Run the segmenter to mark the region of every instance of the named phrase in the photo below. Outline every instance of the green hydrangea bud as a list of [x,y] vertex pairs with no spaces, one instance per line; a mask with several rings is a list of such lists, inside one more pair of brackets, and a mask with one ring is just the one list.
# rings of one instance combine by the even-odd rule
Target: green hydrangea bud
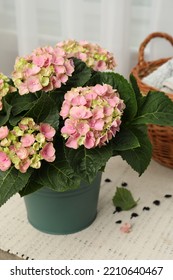
[[10,139],[4,138],[0,143],[0,145],[6,147],[10,146],[11,142],[11,140]]
[[24,135],[24,131],[22,130],[17,126],[15,126],[12,131],[13,133],[14,131],[14,133],[17,137],[22,136]]
[[35,138],[37,142],[41,143],[41,144],[45,143],[45,137],[42,133],[38,133],[36,136],[36,138]]

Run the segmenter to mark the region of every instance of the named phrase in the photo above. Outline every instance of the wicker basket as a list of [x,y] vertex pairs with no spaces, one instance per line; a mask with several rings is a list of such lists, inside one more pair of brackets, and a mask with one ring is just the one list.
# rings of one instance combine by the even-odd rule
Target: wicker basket
[[[150,125],[148,127],[148,134],[153,147],[153,156],[152,154],[153,159],[163,165],[168,167],[173,168],[173,127],[167,126]],[[147,94],[151,90],[159,90],[152,87],[142,82],[142,78],[146,77],[160,66],[173,57],[163,58],[158,60],[152,61],[144,61],[144,52],[146,45],[154,38],[158,38],[158,37],[168,40],[173,46],[173,37],[168,34],[159,32],[156,32],[149,35],[141,44],[139,49],[138,58],[138,64],[132,69],[132,73],[136,79],[139,87],[142,94]],[[166,93],[166,94],[173,102],[173,94]]]

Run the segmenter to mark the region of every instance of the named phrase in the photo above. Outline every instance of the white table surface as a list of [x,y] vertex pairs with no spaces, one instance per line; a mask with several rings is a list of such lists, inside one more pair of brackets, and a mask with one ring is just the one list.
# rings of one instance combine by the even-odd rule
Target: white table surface
[[[0,208],[0,249],[7,251],[25,259],[39,259],[37,260],[50,259],[55,260],[61,259],[104,260],[123,260],[130,259],[134,260],[147,259],[162,259],[173,260],[173,197],[165,198],[165,194],[173,194],[173,170],[163,166],[152,160],[146,172],[140,177],[120,157],[115,157],[110,160],[102,177],[102,184],[99,198],[98,213],[96,220],[86,229],[74,234],[66,235],[51,235],[40,232],[33,228],[27,221],[24,203],[18,194],[11,198],[5,205]],[[128,182],[128,188],[132,193],[135,199],[141,198],[136,207],[128,211],[124,211],[113,214],[114,210],[112,199],[116,189],[116,186],[120,187],[122,182]],[[124,222],[130,222],[133,230],[129,233],[121,233],[120,228]],[[152,203],[155,200],[160,200],[159,207]],[[139,215],[131,219],[131,214],[135,212]],[[105,182],[106,177],[112,180],[109,183]],[[144,207],[150,207],[149,211],[143,210]],[[117,220],[121,220],[122,224],[116,224]]]

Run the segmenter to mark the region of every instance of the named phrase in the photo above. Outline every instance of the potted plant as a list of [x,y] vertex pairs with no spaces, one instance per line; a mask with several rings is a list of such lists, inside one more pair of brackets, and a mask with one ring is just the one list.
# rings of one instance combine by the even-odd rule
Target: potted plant
[[147,134],[147,123],[173,126],[173,102],[161,92],[149,92],[147,96],[142,96],[132,75],[129,82],[121,75],[112,71],[116,64],[112,54],[103,49],[98,45],[72,40],[59,43],[54,47],[49,46],[36,49],[29,55],[17,58],[10,78],[0,73],[0,193],[0,207],[14,194],[19,193],[25,200],[28,218],[31,224],[40,230],[52,233],[68,233],[77,231],[90,225],[96,216],[97,206],[101,176],[108,160],[113,156],[120,155],[135,170],[141,175],[149,165],[152,154],[152,147]]

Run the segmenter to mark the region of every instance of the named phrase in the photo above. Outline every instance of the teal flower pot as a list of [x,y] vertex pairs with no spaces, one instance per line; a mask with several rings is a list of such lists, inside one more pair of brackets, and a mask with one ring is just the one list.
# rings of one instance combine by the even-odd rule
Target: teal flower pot
[[31,194],[25,196],[24,199],[26,207],[28,220],[31,225],[40,231],[45,232],[51,234],[68,234],[72,233],[77,232],[87,227],[95,220],[97,213],[97,207],[100,187],[101,177],[101,172],[99,172],[97,176],[93,182],[89,185],[85,183],[81,183],[80,188],[75,190],[63,192],[57,192],[45,187]]

